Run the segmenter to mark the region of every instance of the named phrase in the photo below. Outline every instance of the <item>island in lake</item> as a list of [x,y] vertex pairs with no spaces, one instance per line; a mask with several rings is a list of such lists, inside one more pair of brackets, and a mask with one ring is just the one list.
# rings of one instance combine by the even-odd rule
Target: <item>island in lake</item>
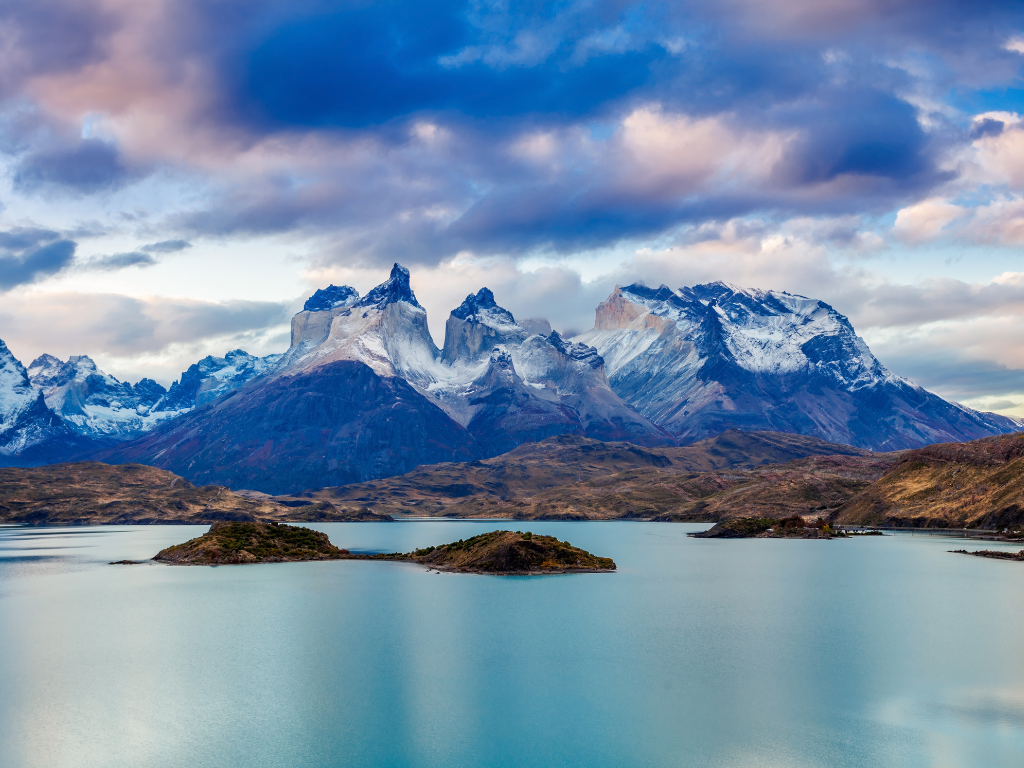
[[961,549],[959,550],[952,550],[951,553],[956,553],[996,559],[1024,561],[1024,550],[1015,553],[1008,551],[979,550],[971,551]]
[[217,522],[203,536],[163,550],[154,557],[156,561],[178,565],[218,565],[348,559],[404,561],[414,562],[442,571],[504,575],[547,574],[582,572],[612,572],[617,567],[611,558],[597,556],[550,536],[535,535],[529,532],[495,531],[444,545],[420,549],[409,553],[357,554],[333,545],[326,534],[302,527],[275,523],[249,522]]
[[696,533],[690,533],[689,536],[696,538],[780,538],[826,539],[848,536],[844,532],[835,530],[822,519],[808,521],[798,515],[782,519],[762,517],[743,517],[721,521],[708,530]]

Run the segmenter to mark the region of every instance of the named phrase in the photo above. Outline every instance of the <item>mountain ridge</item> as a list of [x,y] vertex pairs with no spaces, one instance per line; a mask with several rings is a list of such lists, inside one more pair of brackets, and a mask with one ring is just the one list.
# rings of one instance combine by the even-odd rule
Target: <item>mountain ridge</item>
[[[337,369],[317,373],[340,362],[365,366],[378,380],[399,382],[384,387],[423,423],[441,424],[450,449],[471,460],[497,456],[523,444],[562,434],[654,446],[693,443],[734,429],[802,434],[879,451],[912,448],[934,442],[969,439],[1020,430],[1018,421],[953,404],[891,373],[874,356],[846,318],[822,301],[784,292],[743,288],[721,281],[681,288],[620,286],[596,309],[594,329],[567,339],[538,318],[519,322],[485,286],[467,296],[446,320],[444,346],[437,348],[427,326],[427,313],[413,292],[409,270],[395,263],[387,279],[364,296],[348,285],[318,289],[292,319],[291,345],[286,352],[258,358],[239,350],[195,362],[168,390],[145,378],[133,386],[101,372],[87,355],[64,361],[44,354],[30,364],[28,383],[44,400],[10,435],[0,464],[101,456],[130,461],[182,460],[180,421],[200,437],[187,442],[197,454],[176,469],[216,483],[257,480],[251,473],[237,476],[202,435],[237,447],[251,443],[258,416],[238,411],[239,403],[260,403],[268,391],[284,392],[302,421],[306,402],[296,389],[309,384],[309,402],[325,402],[324,382],[337,380]],[[378,420],[380,454],[372,460],[365,456],[349,467],[349,477],[382,477],[409,470],[408,457],[399,444],[381,448],[396,435]],[[329,441],[339,439],[346,425],[326,422],[327,407],[317,425],[307,419],[298,431],[320,429]],[[346,374],[367,397],[380,390],[350,365]],[[28,406],[12,394],[0,415],[10,422]],[[310,434],[284,440],[295,450],[304,445],[314,456],[319,449]],[[359,412],[376,413],[377,402],[341,409],[359,424]],[[262,483],[283,468],[270,456],[264,460]],[[246,394],[223,412],[219,405],[238,391]],[[230,411],[238,426],[213,423]],[[14,359],[10,374],[24,387]],[[284,471],[296,483],[302,473],[292,468]],[[336,469],[323,468],[325,486]],[[279,417],[273,429],[290,432]]]

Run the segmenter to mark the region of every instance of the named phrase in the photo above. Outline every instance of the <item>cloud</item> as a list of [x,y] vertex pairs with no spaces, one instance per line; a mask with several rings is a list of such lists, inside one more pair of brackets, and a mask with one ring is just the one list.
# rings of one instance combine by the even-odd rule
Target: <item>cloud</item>
[[893,229],[894,234],[901,239],[911,243],[919,243],[936,238],[951,223],[968,215],[968,211],[961,207],[935,199],[929,199],[898,211]]
[[122,186],[131,176],[114,144],[97,139],[85,139],[71,146],[43,149],[29,152],[18,161],[14,173],[14,187],[22,191],[34,191],[44,188],[62,188],[81,193],[91,193]]
[[135,266],[145,267],[157,264],[158,260],[149,253],[137,251],[93,257],[86,261],[81,263],[80,267],[87,270],[108,271],[113,271]]
[[33,282],[55,274],[72,264],[77,244],[70,240],[60,238],[59,234],[49,230],[34,228],[19,228],[0,233],[0,291],[7,291],[15,287]]
[[191,248],[192,244],[185,240],[177,239],[175,240],[167,240],[143,245],[139,250],[149,253],[171,253]]
[[64,358],[73,354],[90,354],[106,372],[134,381],[147,375],[168,384],[189,365],[207,354],[221,355],[234,348],[243,347],[252,353],[265,354],[283,351],[288,345],[288,309],[285,303],[249,301],[210,302],[153,297],[138,298],[112,294],[52,293],[34,291],[9,294],[0,308],[0,325],[5,343],[25,362],[45,352]]

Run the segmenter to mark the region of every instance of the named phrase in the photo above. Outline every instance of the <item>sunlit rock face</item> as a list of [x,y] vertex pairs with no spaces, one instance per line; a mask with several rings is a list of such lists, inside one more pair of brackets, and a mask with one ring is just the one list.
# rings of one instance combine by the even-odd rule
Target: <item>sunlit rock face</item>
[[291,347],[295,348],[304,345],[308,347],[321,343],[328,336],[333,319],[359,300],[359,292],[350,286],[336,286],[332,285],[325,289],[318,289],[305,303],[302,311],[293,316],[291,327]]
[[517,345],[531,335],[529,331],[519,326],[511,313],[497,305],[492,292],[485,287],[480,289],[475,295],[469,295],[463,303],[452,312],[447,322],[442,359],[450,364],[461,359],[474,359],[487,354],[498,345]]
[[891,373],[877,360],[846,318],[824,302],[782,292],[744,289],[721,281],[677,290],[633,285],[617,289],[597,309],[595,327],[574,340],[593,346],[605,360],[612,389],[644,415],[685,442],[715,435],[729,428],[792,432],[876,450],[893,450],[944,441],[972,439],[1020,428],[1012,420],[993,414],[983,414],[946,401]]

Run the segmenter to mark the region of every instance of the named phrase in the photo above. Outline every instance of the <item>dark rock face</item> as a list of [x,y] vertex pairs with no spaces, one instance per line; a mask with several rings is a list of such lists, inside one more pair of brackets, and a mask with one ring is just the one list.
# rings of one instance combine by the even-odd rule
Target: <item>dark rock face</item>
[[353,308],[375,307],[382,308],[388,304],[403,301],[421,309],[410,286],[410,274],[407,268],[395,263],[390,274],[389,279],[369,292],[366,296],[353,304]]
[[345,307],[350,306],[358,300],[359,294],[357,290],[349,286],[337,286],[333,284],[324,289],[319,289],[304,303],[303,311],[328,311],[337,307]]
[[464,320],[481,313],[481,310],[491,310],[485,314],[500,320],[509,325],[515,324],[515,319],[511,312],[497,305],[493,293],[490,289],[483,287],[474,295],[470,293],[459,307],[452,311],[451,315],[459,319]]
[[217,484],[281,494],[404,473],[421,464],[478,459],[480,449],[468,432],[399,377],[381,378],[361,362],[341,361],[317,367],[299,375],[262,379],[195,410],[135,440],[98,455],[97,459],[113,463],[142,462],[178,473],[198,484]]

